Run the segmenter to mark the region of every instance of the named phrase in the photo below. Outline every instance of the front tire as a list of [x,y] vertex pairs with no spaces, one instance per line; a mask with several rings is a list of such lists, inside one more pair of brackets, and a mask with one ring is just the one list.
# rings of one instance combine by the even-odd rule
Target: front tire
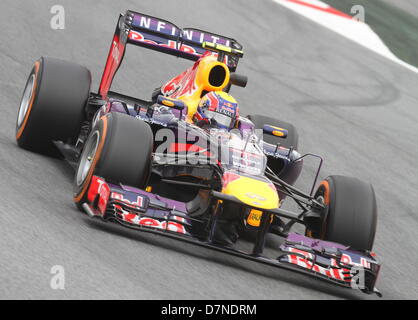
[[313,235],[322,239],[343,244],[359,250],[368,251],[372,250],[376,231],[377,219],[377,208],[375,194],[372,185],[355,178],[340,176],[328,176],[319,186],[314,197],[328,205],[328,213],[317,233]]
[[149,125],[142,121],[125,114],[113,112],[102,117],[91,131],[80,158],[74,181],[74,200],[79,208],[86,200],[87,192],[92,176],[95,175],[102,177],[108,182],[115,184],[122,184],[144,189],[147,185],[151,170],[151,159],[153,147],[153,134]]

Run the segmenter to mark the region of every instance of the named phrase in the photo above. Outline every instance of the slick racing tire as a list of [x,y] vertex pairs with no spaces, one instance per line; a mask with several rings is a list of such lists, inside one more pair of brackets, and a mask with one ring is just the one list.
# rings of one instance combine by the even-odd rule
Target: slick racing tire
[[91,82],[91,75],[89,70],[80,65],[53,58],[41,57],[35,64],[28,78],[23,94],[17,117],[16,128],[16,139],[19,147],[36,152],[49,155],[59,155],[52,141],[57,140],[66,142],[70,141],[74,142],[78,136],[85,114],[85,107],[89,97]]
[[373,246],[376,231],[377,219],[377,208],[375,194],[374,190],[371,184],[362,181],[358,179],[344,176],[330,176],[321,182],[314,197],[328,206],[328,214],[324,218],[318,234],[315,235],[324,240],[335,242],[346,245],[358,250],[371,251]]
[[151,159],[153,147],[153,134],[149,125],[142,121],[128,115],[120,113],[113,112],[102,116],[92,130],[86,142],[80,158],[74,181],[74,200],[79,208],[86,202],[87,192],[92,176],[95,175],[104,178],[107,182],[115,184],[122,184],[143,189],[146,187],[151,171]]
[[250,115],[246,117],[251,120],[254,124],[256,129],[263,129],[264,125],[269,125],[278,127],[288,130],[288,135],[284,138],[278,137],[266,134],[263,134],[263,140],[268,143],[275,145],[279,143],[282,146],[286,148],[290,148],[292,147],[297,150],[298,148],[299,137],[296,128],[291,124],[284,121],[279,120],[265,116],[261,115]]

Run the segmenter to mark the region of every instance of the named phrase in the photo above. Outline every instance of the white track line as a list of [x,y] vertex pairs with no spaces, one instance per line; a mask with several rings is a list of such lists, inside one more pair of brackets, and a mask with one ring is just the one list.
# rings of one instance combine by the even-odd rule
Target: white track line
[[[272,0],[275,2],[310,19],[315,22],[373,51],[393,61],[414,72],[418,73],[418,68],[407,63],[396,57],[373,30],[366,24],[353,19],[349,16],[341,12],[318,0]],[[367,18],[367,11],[366,13],[366,20]]]

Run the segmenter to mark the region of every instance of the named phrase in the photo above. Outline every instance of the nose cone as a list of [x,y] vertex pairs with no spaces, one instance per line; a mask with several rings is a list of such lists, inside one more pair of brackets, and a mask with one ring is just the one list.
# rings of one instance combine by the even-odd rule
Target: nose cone
[[222,192],[226,194],[234,196],[245,204],[262,209],[273,209],[278,208],[279,204],[279,197],[275,188],[273,184],[269,180],[261,178],[253,178],[242,176],[238,176],[240,177],[224,185]]

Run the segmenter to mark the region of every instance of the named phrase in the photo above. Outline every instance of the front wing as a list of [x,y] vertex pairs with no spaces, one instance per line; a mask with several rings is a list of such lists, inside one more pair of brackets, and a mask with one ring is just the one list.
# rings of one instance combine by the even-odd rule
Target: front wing
[[90,217],[99,217],[106,221],[114,221],[126,227],[147,232],[158,233],[173,238],[220,251],[254,261],[311,275],[343,287],[358,289],[368,294],[375,293],[382,296],[375,286],[380,269],[380,265],[373,254],[356,251],[336,243],[314,239],[295,233],[290,233],[278,250],[278,257],[274,259],[238,250],[217,245],[209,241],[199,239],[189,232],[194,220],[188,214],[186,204],[181,202],[161,197],[150,192],[127,186],[110,184],[100,177],[93,176],[88,191],[87,202],[83,204],[83,208]]

